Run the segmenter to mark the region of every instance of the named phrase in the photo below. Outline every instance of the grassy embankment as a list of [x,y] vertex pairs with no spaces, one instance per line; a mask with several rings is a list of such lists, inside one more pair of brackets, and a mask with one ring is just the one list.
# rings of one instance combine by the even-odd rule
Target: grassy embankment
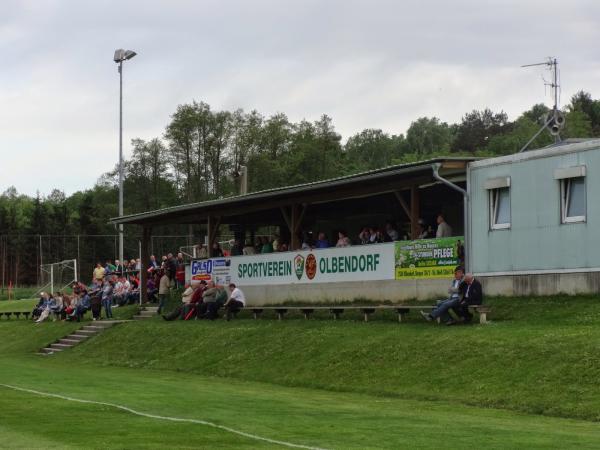
[[508,409],[530,413],[600,421],[600,326],[600,304],[595,297],[556,297],[523,299],[492,299],[488,302],[493,306],[492,323],[485,325],[446,327],[426,323],[415,314],[405,323],[398,324],[392,315],[375,315],[370,323],[361,323],[357,314],[345,313],[347,319],[335,322],[324,317],[308,321],[292,315],[282,322],[265,319],[257,321],[242,318],[229,322],[163,322],[160,318],[131,324],[113,330],[61,357],[74,362],[155,369],[173,369],[184,372],[293,386],[373,394],[404,398],[450,401],[468,405]]
[[[335,323],[322,316],[308,322],[294,315],[284,321],[247,319],[248,313],[231,322],[163,322],[160,318],[120,325],[70,351],[47,358],[27,356],[54,336],[60,336],[69,324],[49,323],[36,326],[21,320],[0,323],[0,382],[90,399],[117,402],[148,412],[209,420],[223,424],[237,423],[240,429],[273,438],[329,448],[552,448],[599,447],[600,431],[600,395],[596,382],[600,377],[600,303],[592,297],[536,299],[493,299],[492,323],[486,326],[448,327],[427,324],[414,316],[406,323],[398,324],[392,315],[375,316],[373,322],[363,324],[355,314]],[[197,425],[172,424],[134,417],[107,407],[75,404],[2,390],[0,401],[0,435],[22,443],[21,447],[99,448],[218,447],[261,447],[261,443]],[[98,423],[91,434],[81,424],[75,433],[55,424],[70,414]],[[48,424],[31,430],[31,422]],[[536,414],[559,416],[566,418],[542,417]],[[111,430],[102,430],[104,422]]]

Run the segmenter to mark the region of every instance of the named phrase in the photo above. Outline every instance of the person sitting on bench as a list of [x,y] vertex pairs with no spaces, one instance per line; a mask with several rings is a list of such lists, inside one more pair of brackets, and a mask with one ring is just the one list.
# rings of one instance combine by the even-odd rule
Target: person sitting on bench
[[469,311],[469,305],[483,305],[483,293],[481,283],[475,279],[472,273],[467,273],[459,288],[461,296],[461,300],[457,306],[452,308],[458,316],[463,318],[463,323],[467,324],[471,323],[473,316]]
[[188,297],[185,301],[182,312],[182,319],[185,320],[196,319],[199,313],[199,308],[203,302],[203,298],[204,292],[206,288],[206,281],[202,280],[198,285],[187,288],[184,294],[191,289],[191,293],[188,294]]
[[447,325],[451,325],[456,323],[449,314],[449,309],[457,308],[461,300],[460,289],[464,274],[462,267],[456,267],[454,274],[454,278],[450,287],[448,290],[449,298],[438,303],[437,307],[429,313],[425,313],[424,311],[420,311],[421,315],[428,321],[436,320],[439,318]]
[[236,313],[241,309],[245,307],[246,300],[243,292],[232,282],[229,286],[230,294],[229,299],[225,302],[224,307],[226,311],[226,319],[229,321],[234,313]]
[[40,295],[40,299],[36,305],[33,309],[31,314],[32,320],[35,320],[40,317],[41,314],[44,309],[46,304],[49,300],[49,297],[47,293],[43,292]]
[[90,296],[87,291],[88,290],[83,290],[81,294],[75,311],[75,315],[78,322],[82,319],[87,311],[91,309],[91,300]]
[[41,312],[38,318],[35,322],[37,324],[41,323],[49,316],[56,304],[54,297],[51,294],[43,293],[44,299]]
[[182,304],[167,315],[162,315],[163,319],[169,321],[176,320],[177,318],[184,319],[197,307],[197,303],[202,300],[202,293],[206,282],[201,280],[201,283],[195,287],[191,286],[187,286],[186,289],[182,295]]
[[217,287],[213,281],[209,281],[206,289],[203,294],[203,301],[199,308],[199,313],[198,317],[204,319],[208,319],[213,320],[218,317],[218,309],[224,304],[224,300],[221,304],[217,300],[217,298],[223,291]]

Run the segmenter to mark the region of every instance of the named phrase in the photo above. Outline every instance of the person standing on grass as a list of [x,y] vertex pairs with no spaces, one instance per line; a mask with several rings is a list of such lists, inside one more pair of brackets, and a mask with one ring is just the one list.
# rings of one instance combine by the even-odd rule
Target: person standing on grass
[[92,317],[94,321],[100,320],[101,316],[102,300],[102,291],[103,290],[99,289],[92,292],[90,298],[90,308],[92,312]]
[[176,264],[176,273],[175,273],[177,288],[179,289],[185,286],[185,263],[183,253],[177,253]]
[[230,294],[228,299],[223,306],[226,310],[226,318],[228,321],[231,319],[231,315],[236,312],[245,307],[246,302],[244,293],[232,282],[229,286]]
[[110,278],[105,281],[103,286],[101,295],[102,297],[102,304],[105,310],[105,315],[107,319],[113,318],[112,313],[113,289],[113,282]]
[[97,262],[96,266],[93,272],[93,276],[94,282],[98,283],[103,281],[104,279],[105,274],[105,270],[102,266],[100,262]]
[[170,283],[170,279],[166,270],[162,269],[160,273],[159,289],[158,290],[159,304],[158,308],[157,313],[160,314],[164,307],[166,302],[166,298],[169,292]]

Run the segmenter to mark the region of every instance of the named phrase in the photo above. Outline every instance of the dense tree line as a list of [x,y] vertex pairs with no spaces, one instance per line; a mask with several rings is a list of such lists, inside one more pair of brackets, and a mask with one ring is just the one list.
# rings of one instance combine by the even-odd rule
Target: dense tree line
[[[304,120],[294,123],[283,112],[266,117],[255,111],[214,111],[205,102],[194,102],[178,106],[162,136],[132,140],[132,155],[125,163],[125,214],[234,195],[239,192],[239,176],[243,165],[248,168],[249,192],[340,176],[405,162],[410,162],[445,155],[491,156],[514,153],[539,129],[548,108],[538,103],[512,121],[503,111],[474,110],[465,114],[459,123],[449,124],[435,117],[421,117],[412,122],[405,134],[394,134],[378,129],[366,129],[348,138],[345,143],[336,131],[331,118],[325,115],[313,122]],[[0,261],[3,278],[30,284],[36,281],[37,266],[41,260],[52,261],[74,257],[73,238],[67,238],[46,248],[34,238],[40,235],[69,236],[115,235],[115,229],[106,222],[117,214],[118,180],[116,167],[112,172],[102,175],[94,187],[68,196],[56,189],[46,196],[28,197],[9,187],[0,197]],[[600,137],[600,100],[594,100],[589,93],[581,91],[572,97],[566,109],[566,125],[561,137]],[[113,239],[98,238],[79,245],[78,253],[92,262],[98,255],[112,255],[114,251]],[[554,141],[548,133],[541,133],[530,148],[542,147]],[[175,229],[160,230],[172,234],[186,234],[189,230]]]

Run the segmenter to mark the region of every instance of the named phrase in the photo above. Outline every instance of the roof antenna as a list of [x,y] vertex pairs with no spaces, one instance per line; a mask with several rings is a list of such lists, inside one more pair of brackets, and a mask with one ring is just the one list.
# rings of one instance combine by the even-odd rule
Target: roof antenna
[[547,66],[552,75],[552,80],[548,81],[542,77],[544,81],[544,85],[551,87],[553,95],[554,102],[552,110],[547,113],[543,119],[544,123],[538,132],[520,149],[519,153],[525,151],[528,147],[539,135],[544,129],[548,129],[551,135],[555,136],[555,143],[561,142],[560,131],[564,128],[565,122],[565,115],[558,109],[560,86],[558,80],[558,62],[556,58],[548,57],[546,62],[523,65],[521,67]]

